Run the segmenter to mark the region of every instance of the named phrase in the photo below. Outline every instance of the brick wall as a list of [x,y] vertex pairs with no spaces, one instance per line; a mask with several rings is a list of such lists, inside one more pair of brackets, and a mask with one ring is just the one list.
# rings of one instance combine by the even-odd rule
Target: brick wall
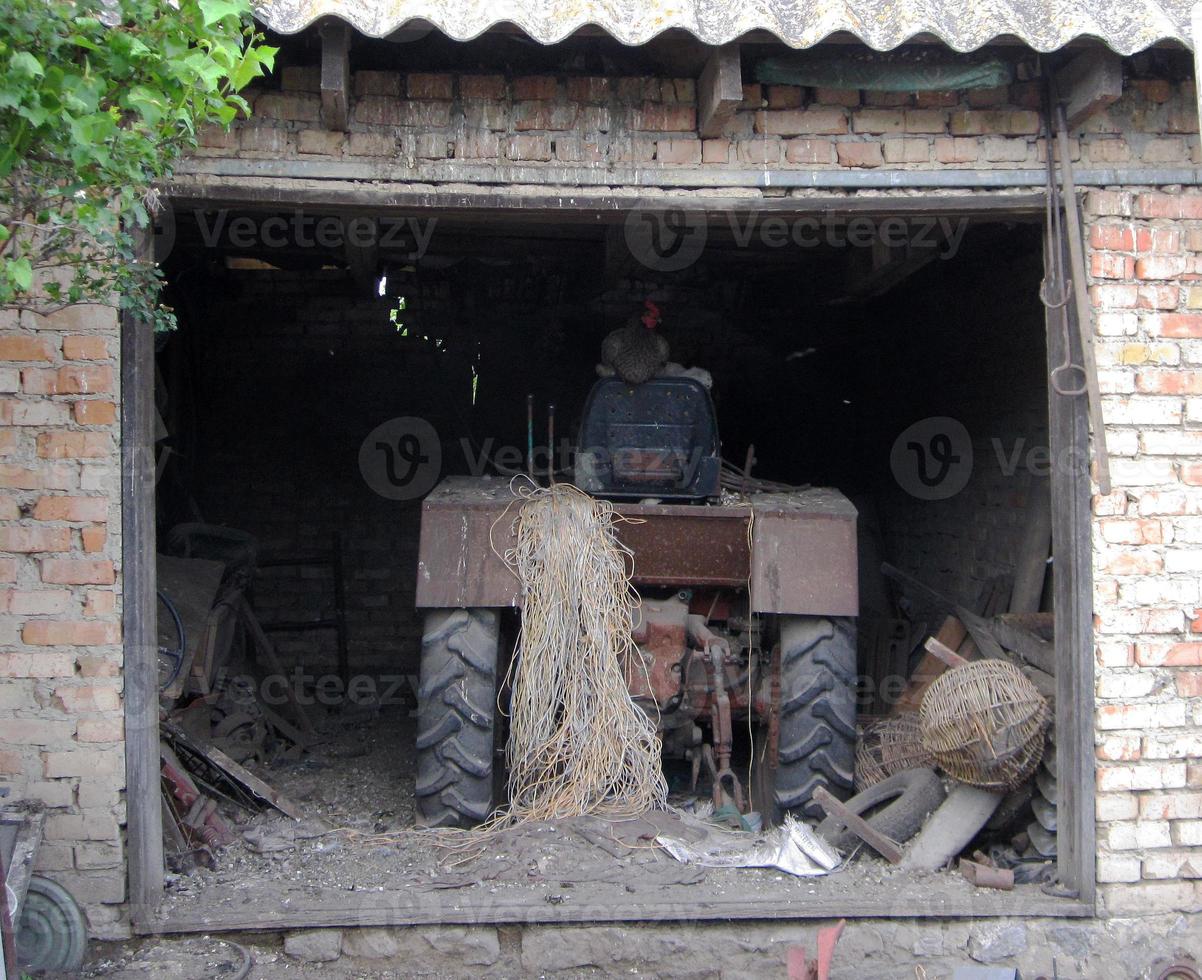
[[[781,85],[745,84],[743,103],[720,138],[702,140],[696,134],[696,87],[692,79],[431,73],[404,74],[388,71],[360,71],[354,74],[350,132],[343,134],[322,129],[318,69],[292,66],[281,71],[278,89],[250,93],[254,115],[231,132],[209,131],[196,156],[388,162],[395,177],[437,174],[439,165],[463,162],[554,169],[597,165],[691,167],[717,174],[724,168],[823,169],[935,169],[946,166],[980,169],[1030,168],[1042,165],[1038,85],[1031,81],[988,90],[919,94],[823,90]],[[1199,162],[1194,84],[1153,79],[1131,81],[1121,101],[1088,120],[1079,136],[1070,140],[1071,157],[1085,167],[1173,166]]]
[[1097,648],[1097,759],[1098,877],[1109,907],[1118,912],[1202,906],[1202,529],[1202,290],[1195,283],[1202,280],[1202,195],[1194,189],[1093,191],[1087,196],[1093,299],[1114,489],[1094,499],[1095,624]]
[[120,934],[125,872],[120,826],[125,821],[119,566],[120,546],[117,386],[118,320],[113,308],[81,305],[46,316],[0,310],[0,559],[0,784],[11,786],[13,800],[40,799],[49,810],[36,870],[65,883],[85,909],[94,934]]

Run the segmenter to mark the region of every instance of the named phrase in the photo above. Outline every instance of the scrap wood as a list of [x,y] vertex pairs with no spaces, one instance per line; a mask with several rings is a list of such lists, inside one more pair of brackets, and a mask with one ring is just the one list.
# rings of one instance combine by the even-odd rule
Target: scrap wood
[[788,980],[829,980],[835,947],[846,925],[846,920],[842,919],[834,925],[820,928],[817,937],[817,955],[816,962],[807,965],[805,948],[800,946],[790,947],[787,956]]
[[849,830],[893,864],[899,864],[902,859],[902,850],[898,843],[875,829],[862,817],[852,811],[840,801],[834,798],[825,788],[820,786],[812,793],[812,799],[820,805],[829,817],[833,817],[843,822]]
[[1016,654],[1024,661],[1051,675],[1055,675],[1055,651],[1054,644],[1040,636],[1013,616],[1004,615],[995,617],[991,622],[990,628],[1004,648]]
[[961,620],[984,656],[997,659],[1004,659],[1005,655],[1001,646],[993,635],[989,627],[989,621],[973,612],[942,593],[923,583],[909,574],[887,563],[882,563],[882,570],[885,575],[900,585],[904,591],[924,602],[951,614]]
[[[946,663],[928,651],[924,656],[914,671],[905,690],[894,706],[892,713],[917,712],[927,689],[946,669]],[[935,637],[940,643],[966,659],[974,659],[977,649],[963,623],[954,616],[947,616]]]
[[924,645],[925,649],[949,668],[953,668],[966,665],[970,661],[942,643],[937,637],[930,637]]
[[165,721],[161,727],[172,740],[178,742],[191,752],[198,755],[225,775],[241,789],[247,791],[254,797],[274,807],[293,819],[300,820],[306,816],[299,806],[230,758],[218,748],[201,740],[192,738],[181,729]]

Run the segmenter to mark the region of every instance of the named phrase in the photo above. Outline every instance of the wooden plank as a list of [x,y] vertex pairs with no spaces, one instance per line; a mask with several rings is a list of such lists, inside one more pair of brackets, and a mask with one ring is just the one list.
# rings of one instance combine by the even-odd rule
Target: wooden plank
[[970,661],[942,643],[935,637],[930,637],[924,645],[925,649],[940,660],[943,664],[950,668],[966,665]]
[[733,899],[701,898],[694,887],[666,888],[652,898],[605,901],[590,900],[586,889],[570,903],[549,905],[541,888],[501,894],[435,894],[398,888],[379,892],[324,890],[317,893],[279,888],[266,905],[214,909],[194,902],[138,929],[140,933],[177,934],[212,932],[280,931],[303,928],[374,927],[419,925],[550,924],[622,922],[677,922],[686,908],[689,921],[755,920],[798,921],[810,919],[859,918],[1088,917],[1094,914],[1092,907],[1074,899],[1044,895],[1034,886],[1020,886],[1010,893],[975,893],[967,897],[929,886],[931,881],[916,879],[912,885],[901,885],[874,896],[868,889],[855,894],[824,895],[822,887],[794,891],[787,897],[750,895]]
[[[946,669],[946,665],[932,654],[926,653],[915,669],[905,690],[893,708],[893,713],[916,712],[920,710],[922,699],[931,683]],[[966,644],[970,644],[966,628],[960,620],[953,616],[948,616],[935,636],[940,643],[951,649],[959,651],[964,650]],[[966,650],[964,656],[970,659]],[[971,652],[975,653],[975,645]]]
[[[1054,593],[1056,690],[1055,723],[1059,799],[1058,803],[1057,866],[1060,883],[1076,892],[1083,903],[1093,906],[1096,896],[1095,867],[1094,680],[1092,624],[1092,577],[1090,479],[1086,464],[1089,435],[1088,409],[1084,398],[1060,395],[1049,387],[1049,447],[1052,459],[1074,461],[1069,465],[1053,466],[1051,478],[1051,512],[1052,546],[1055,558]],[[1080,364],[1079,331],[1070,328],[1066,352],[1058,315],[1046,317],[1046,341],[1049,372],[1068,355]],[[1072,304],[1066,309],[1070,318],[1077,315]]]
[[743,100],[740,47],[736,42],[716,48],[709,57],[698,80],[697,94],[698,108],[698,133],[703,138],[719,137]]
[[1107,48],[1101,47],[1080,53],[1055,73],[1056,85],[1065,103],[1068,127],[1075,128],[1092,115],[1114,103],[1121,97],[1123,89],[1122,57]]
[[321,68],[320,85],[322,104],[322,116],[328,130],[345,131],[348,124],[350,100],[350,83],[349,52],[351,31],[349,25],[339,19],[329,19],[320,26],[321,46]]
[[991,622],[990,629],[1004,648],[1015,653],[1023,660],[1035,666],[1049,675],[1056,675],[1055,648],[1053,644],[1032,632],[1002,617],[995,617]]
[[248,602],[243,598],[238,605],[244,622],[250,630],[258,651],[262,653],[267,662],[268,669],[285,681],[284,686],[285,695],[295,714],[295,719],[300,727],[307,733],[314,734],[316,729],[302,706],[292,685],[287,682],[287,676],[270,640],[264,631]]
[[1039,611],[1043,592],[1051,541],[1051,511],[1049,482],[1046,477],[1033,477],[1027,493],[1027,506],[1024,512],[1024,533],[1017,552],[1014,580],[1009,606],[1010,613],[1034,613]]
[[[159,780],[158,681],[155,532],[154,385],[154,338],[151,325],[124,311],[121,316],[120,337],[121,406],[121,565],[127,828],[130,915],[135,925],[151,921],[163,892],[164,869]],[[152,243],[147,239],[142,253],[148,255]]]
[[1005,659],[1005,655],[1000,645],[989,630],[988,621],[942,593],[921,582],[913,576],[888,563],[882,563],[882,570],[885,575],[896,582],[914,597],[919,598],[942,611],[951,613],[963,622],[983,656],[994,659]]
[[297,821],[306,817],[305,811],[287,797],[237,763],[215,746],[189,740],[186,744],[251,792],[255,796]]
[[814,790],[812,797],[824,810],[828,816],[841,820],[849,830],[893,864],[899,864],[902,859],[902,850],[898,843],[872,827],[864,818],[853,812],[844,804],[835,798],[824,787],[820,786]]

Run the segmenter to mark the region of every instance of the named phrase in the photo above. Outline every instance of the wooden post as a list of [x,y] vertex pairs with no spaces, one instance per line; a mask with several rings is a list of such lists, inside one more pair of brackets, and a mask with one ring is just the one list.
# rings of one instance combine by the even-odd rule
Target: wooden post
[[704,68],[698,82],[698,132],[701,137],[707,138],[720,136],[725,125],[730,121],[742,99],[741,59],[739,44],[728,44],[714,50]]
[[[130,912],[136,926],[152,920],[162,895],[164,877],[160,779],[155,517],[154,412],[154,342],[152,325],[125,311],[121,317],[120,350],[121,392],[121,440],[122,585],[127,826]],[[141,252],[149,258],[151,241],[148,237]]]
[[323,119],[328,130],[346,131],[349,115],[350,72],[349,63],[350,26],[341,20],[331,19],[323,23],[320,29],[322,44],[321,75],[320,83]]
[[1056,73],[1056,85],[1065,104],[1068,127],[1074,128],[1090,116],[1117,101],[1122,96],[1122,61],[1119,55],[1106,48],[1098,48],[1086,51],[1074,58]]

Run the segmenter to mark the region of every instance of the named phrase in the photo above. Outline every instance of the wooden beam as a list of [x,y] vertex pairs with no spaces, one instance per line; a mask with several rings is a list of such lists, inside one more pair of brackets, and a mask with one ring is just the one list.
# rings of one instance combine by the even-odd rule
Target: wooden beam
[[1064,65],[1055,75],[1057,89],[1065,106],[1069,128],[1075,128],[1090,116],[1114,103],[1121,97],[1123,88],[1122,61],[1120,56],[1107,48],[1098,48],[1083,52]]
[[821,806],[828,816],[843,822],[849,830],[894,865],[901,863],[903,854],[899,844],[874,828],[858,814],[852,811],[843,803],[835,798],[823,787],[819,786],[813,791],[812,799]]
[[1035,613],[1039,611],[1044,588],[1051,537],[1050,492],[1046,477],[1033,477],[1027,492],[1027,506],[1024,512],[1024,531],[1015,563],[1015,574],[1009,607],[1010,613]]
[[737,108],[743,100],[740,50],[739,45],[731,43],[715,49],[703,69],[698,82],[698,129],[700,137],[707,138],[720,136],[725,126],[733,117]]
[[350,26],[341,20],[331,19],[323,23],[320,29],[322,47],[320,84],[322,103],[322,116],[328,130],[345,131],[348,125],[350,101],[350,73],[349,64]]
[[[122,613],[124,660],[124,701],[129,897],[131,917],[135,927],[152,920],[162,895],[164,877],[160,782],[158,662],[155,532],[154,385],[154,337],[151,324],[126,311],[121,316],[120,349],[121,395],[121,471]],[[147,238],[140,253],[149,258],[152,241]]]
[[[1056,771],[1058,775],[1057,871],[1060,883],[1091,907],[1096,899],[1095,856],[1094,690],[1092,560],[1090,498],[1090,476],[1086,464],[1089,441],[1089,409],[1085,399],[1059,394],[1049,386],[1049,448],[1053,459],[1077,461],[1051,467],[1051,524],[1054,565]],[[1045,321],[1048,372],[1071,356],[1073,363],[1082,363],[1079,330],[1071,329],[1064,334],[1058,312],[1050,309]],[[1075,319],[1077,310],[1070,304],[1066,312]]]

